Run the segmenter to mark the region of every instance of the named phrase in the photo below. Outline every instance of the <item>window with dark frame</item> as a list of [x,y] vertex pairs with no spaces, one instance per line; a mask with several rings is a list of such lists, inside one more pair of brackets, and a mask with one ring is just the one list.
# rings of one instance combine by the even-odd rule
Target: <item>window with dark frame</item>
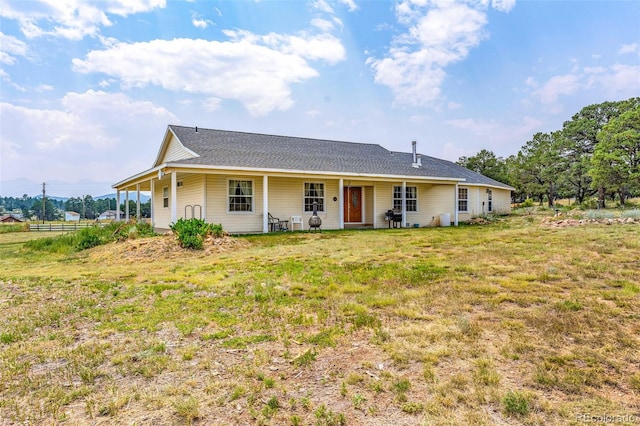
[[458,188],[458,211],[461,212],[467,212],[468,210],[468,188]]
[[229,180],[228,193],[228,207],[230,212],[253,212],[253,181],[249,180]]
[[304,184],[304,212],[313,212],[313,203],[314,201],[318,203],[317,208],[318,212],[325,212],[325,198],[324,183],[306,182]]
[[[417,212],[417,186],[406,186],[405,196],[406,200],[406,212]],[[402,209],[402,186],[393,186],[393,209],[401,211]]]

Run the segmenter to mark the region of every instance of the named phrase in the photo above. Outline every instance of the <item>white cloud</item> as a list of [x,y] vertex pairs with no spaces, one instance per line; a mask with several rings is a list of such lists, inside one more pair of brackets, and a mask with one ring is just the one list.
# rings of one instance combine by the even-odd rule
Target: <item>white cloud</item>
[[508,12],[514,8],[516,1],[514,0],[492,0],[492,7],[502,12]]
[[[149,152],[154,152],[168,122],[178,123],[177,117],[170,112],[149,102],[135,101],[122,94],[110,94],[99,91],[88,91],[84,93],[69,93],[61,99],[59,107],[50,109],[34,109],[8,103],[0,103],[0,115],[12,126],[0,126],[0,138],[2,146],[2,178],[6,179],[12,176],[24,176],[25,165],[29,165],[30,179],[41,180],[57,179],[75,181],[81,178],[113,182],[151,166],[153,159],[149,157]],[[114,170],[113,163],[118,163],[118,168]]]
[[323,60],[332,64],[344,59],[345,51],[339,40],[328,34],[313,36],[306,35],[292,36],[271,33],[265,36],[258,36],[245,31],[224,31],[233,40],[225,42],[185,39],[157,40],[141,43],[120,43],[109,49],[89,52],[85,59],[73,59],[73,68],[80,73],[104,73],[120,79],[124,87],[142,87],[148,85],[156,85],[172,91],[180,91],[224,99],[239,100],[253,116],[264,115],[274,110],[285,110],[293,106],[290,85],[317,76],[318,72],[309,65],[307,60]]
[[222,99],[214,97],[210,97],[203,102],[203,106],[207,112],[213,112],[219,110]]
[[0,62],[8,65],[12,65],[16,63],[16,56],[26,57],[28,51],[26,43],[12,36],[0,32]]
[[357,5],[354,0],[340,0],[340,2],[346,6],[350,12],[352,12],[356,10],[358,10],[359,7]]
[[199,14],[195,13],[193,14],[192,15],[192,24],[197,28],[201,29],[205,29],[211,24],[212,26],[213,22],[211,20],[203,19]]
[[554,105],[558,103],[561,97],[574,95],[579,92],[584,93],[588,91],[594,92],[609,98],[619,98],[637,96],[637,89],[640,78],[640,66],[635,66],[619,64],[615,64],[609,67],[585,67],[569,74],[553,76],[541,84],[535,83],[531,76],[526,83],[533,89],[531,93],[533,98],[545,105]]
[[633,43],[629,44],[625,44],[619,49],[619,53],[622,54],[636,53],[640,53],[640,47],[638,43]]
[[615,64],[606,72],[588,76],[586,86],[596,88],[602,91],[608,98],[622,98],[638,96],[638,85],[640,81],[640,65],[633,66],[620,64]]
[[574,74],[568,74],[553,77],[539,87],[534,90],[533,95],[537,99],[544,104],[552,104],[558,101],[558,98],[562,95],[571,95],[578,91],[581,85],[580,81],[580,77]]
[[312,9],[313,8],[322,12],[333,14],[334,12],[333,8],[330,6],[326,0],[315,0],[311,2]]
[[[533,134],[541,129],[544,123],[540,120],[532,117],[523,117],[521,121],[517,123],[508,123],[498,120],[492,120],[476,119],[472,118],[447,120],[445,123],[456,128],[464,130],[474,136],[474,140],[481,140],[484,145],[487,144],[483,147],[494,151],[498,156],[500,152],[509,152],[513,150],[514,145],[521,144],[521,141],[526,140]],[[471,156],[481,149],[479,147]]]
[[113,25],[108,15],[114,15],[125,16],[137,13],[145,12],[158,8],[164,8],[167,0],[102,0],[98,2],[90,0],[3,0],[0,4],[0,17],[17,21],[23,34],[28,38],[33,38],[47,35],[76,40],[98,34],[100,27]]
[[[440,97],[442,83],[446,77],[445,67],[467,57],[471,48],[477,46],[486,36],[484,28],[487,23],[488,1],[453,2],[445,0],[402,0],[396,4],[396,15],[398,22],[406,26],[408,31],[396,38],[384,58],[369,57],[366,62],[374,72],[376,82],[388,86],[394,93],[395,103],[414,106],[429,105]],[[513,7],[513,0],[494,1],[493,6],[499,10],[508,11]]]
[[321,30],[322,31],[328,32],[334,29],[334,22],[324,19],[318,18],[311,20],[311,25]]

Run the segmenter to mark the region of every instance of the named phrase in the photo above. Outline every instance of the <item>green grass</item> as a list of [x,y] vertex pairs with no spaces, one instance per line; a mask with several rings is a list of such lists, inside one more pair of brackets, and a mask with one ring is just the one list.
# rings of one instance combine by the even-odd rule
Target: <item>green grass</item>
[[144,423],[150,419],[162,424],[214,423],[247,424],[570,424],[584,412],[621,416],[633,414],[629,406],[640,390],[637,359],[640,348],[639,225],[583,226],[560,228],[540,225],[541,217],[528,212],[482,226],[258,235],[243,237],[243,247],[211,254],[191,251],[168,256],[129,258],[118,243],[82,251],[24,249],[25,242],[45,235],[26,232],[0,233],[0,424]]

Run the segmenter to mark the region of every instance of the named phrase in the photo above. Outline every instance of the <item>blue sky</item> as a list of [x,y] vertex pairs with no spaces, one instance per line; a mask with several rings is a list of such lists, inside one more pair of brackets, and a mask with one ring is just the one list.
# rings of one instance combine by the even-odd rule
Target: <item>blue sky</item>
[[640,1],[400,0],[396,1],[350,0],[171,1],[165,0],[0,0],[0,196],[37,195],[43,181],[50,182],[49,193],[62,196],[99,195],[112,192],[109,185],[151,167],[168,124],[373,143],[398,151],[410,151],[412,139],[418,141],[418,152],[454,161],[487,148],[503,158],[513,154],[537,132],[560,130],[564,121],[589,104],[640,96]]

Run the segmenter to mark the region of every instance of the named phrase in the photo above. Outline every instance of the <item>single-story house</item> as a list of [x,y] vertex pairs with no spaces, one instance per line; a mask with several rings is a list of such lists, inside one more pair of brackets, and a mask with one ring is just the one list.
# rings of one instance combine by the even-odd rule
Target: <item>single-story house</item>
[[64,212],[65,216],[65,221],[74,221],[79,222],[80,220],[80,214],[76,212],[72,211],[66,211]]
[[122,219],[126,216],[125,215],[122,211],[111,210],[107,210],[105,211],[99,215],[98,220],[111,220]]
[[341,229],[353,227],[385,228],[391,225],[386,216],[389,210],[396,210],[402,227],[454,225],[485,213],[509,213],[511,194],[514,188],[445,160],[418,154],[415,141],[411,152],[393,152],[379,145],[208,129],[169,125],[154,162],[150,168],[113,185],[120,205],[122,193],[126,194],[125,219],[129,218],[129,193],[135,192],[139,198],[140,191],[151,191],[151,220],[157,230],[165,230],[180,218],[200,218],[210,223],[220,223],[226,231],[234,233],[265,233],[271,231],[269,215],[286,221],[293,217],[302,217],[305,230],[315,201],[323,229]]
[[23,221],[19,218],[13,215],[9,214],[10,215],[4,215],[0,216],[0,223],[19,223]]

